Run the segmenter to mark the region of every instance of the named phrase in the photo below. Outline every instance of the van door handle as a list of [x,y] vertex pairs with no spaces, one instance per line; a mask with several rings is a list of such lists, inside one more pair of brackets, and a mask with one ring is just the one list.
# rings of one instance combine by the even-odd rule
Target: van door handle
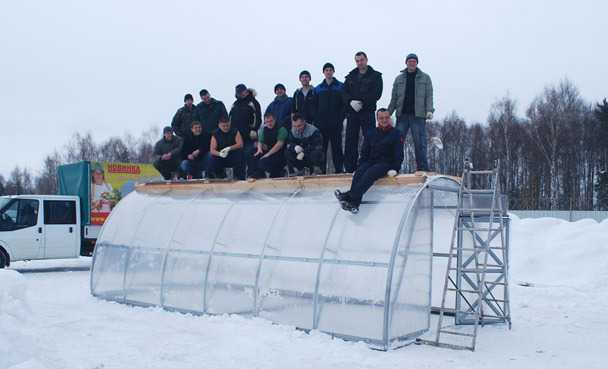
[[69,233],[73,233],[73,227],[69,227]]
[[42,234],[42,227],[38,227],[38,233],[41,234]]

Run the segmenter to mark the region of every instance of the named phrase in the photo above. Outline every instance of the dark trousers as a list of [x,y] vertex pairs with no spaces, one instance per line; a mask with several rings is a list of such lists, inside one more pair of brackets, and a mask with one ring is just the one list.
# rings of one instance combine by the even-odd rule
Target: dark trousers
[[210,177],[214,178],[218,178],[223,177],[224,170],[227,168],[233,168],[234,173],[233,174],[235,179],[241,180],[245,180],[245,164],[243,156],[243,150],[235,150],[230,152],[226,158],[222,158],[218,156],[210,155],[209,167]]
[[177,172],[179,167],[180,162],[179,159],[172,159],[167,160],[157,159],[153,164],[154,166],[162,176],[165,180],[169,180],[172,178],[172,174]]
[[[332,158],[336,174],[344,172],[344,156],[342,147],[342,143],[343,121],[337,122],[327,122],[322,124],[320,129],[323,139],[323,153],[326,158],[329,143],[331,145]],[[321,168],[323,173],[326,173],[327,164],[325,161]]]
[[[248,176],[256,178],[266,178],[266,173],[270,173],[270,178],[276,178],[284,176],[285,159],[283,150],[281,150],[266,158],[262,158],[263,155],[255,156],[251,155],[248,161]],[[250,172],[254,175],[249,175]]]
[[[257,150],[257,141],[253,141],[249,139],[244,140],[244,145],[242,150],[243,152],[246,167],[246,173],[247,177],[255,177],[255,173],[258,167],[255,166],[251,167],[249,157],[250,159]],[[245,166],[244,169],[245,171]]]
[[397,122],[397,127],[401,132],[405,140],[409,129],[411,130],[414,143],[416,162],[418,171],[428,171],[429,169],[427,155],[427,138],[426,123],[424,118],[419,118],[412,114],[405,114],[400,116]]
[[374,183],[378,179],[387,175],[388,170],[390,170],[390,166],[385,163],[366,163],[361,164],[354,174],[349,195],[352,203],[358,206],[361,203],[362,197]]
[[305,150],[304,152],[305,156],[304,156],[303,160],[298,160],[297,155],[294,150],[286,150],[286,157],[288,166],[294,168],[301,171],[305,168],[309,168],[311,173],[314,171],[314,167],[319,167],[320,169],[325,162],[325,155],[319,150]]
[[201,153],[198,157],[193,160],[187,159],[181,161],[180,168],[182,172],[185,176],[190,176],[194,179],[202,179],[202,170],[207,170],[209,157],[209,153]]
[[357,163],[359,156],[359,134],[362,129],[364,138],[367,134],[367,132],[375,126],[375,121],[374,112],[359,112],[357,113],[350,113],[347,119],[346,133],[345,138],[344,165],[346,172],[351,173],[357,169]]

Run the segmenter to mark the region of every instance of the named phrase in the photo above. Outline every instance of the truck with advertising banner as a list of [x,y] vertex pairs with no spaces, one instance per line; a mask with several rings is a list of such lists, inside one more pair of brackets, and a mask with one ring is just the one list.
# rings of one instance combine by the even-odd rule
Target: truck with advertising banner
[[21,195],[0,197],[0,268],[8,266],[11,261],[59,258],[71,258],[92,255],[99,231],[112,210],[121,199],[134,189],[136,183],[160,179],[160,175],[151,164],[116,163],[85,161],[58,166],[58,195]]

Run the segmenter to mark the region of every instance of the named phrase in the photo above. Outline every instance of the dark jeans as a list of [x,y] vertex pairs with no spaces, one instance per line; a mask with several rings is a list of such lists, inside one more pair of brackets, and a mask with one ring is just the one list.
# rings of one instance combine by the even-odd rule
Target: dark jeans
[[[322,124],[320,129],[323,139],[323,153],[326,158],[329,143],[331,145],[332,158],[336,174],[344,172],[344,156],[342,146],[343,121],[338,122],[329,122]],[[326,173],[327,164],[325,161],[321,168],[323,173]]]
[[319,150],[304,150],[305,155],[303,160],[297,160],[297,155],[294,150],[286,150],[286,157],[288,166],[295,168],[298,170],[302,170],[305,168],[309,168],[311,173],[314,171],[314,167],[318,167],[321,168],[325,161],[324,154]]
[[404,114],[398,118],[397,127],[401,132],[405,141],[409,129],[411,130],[414,143],[416,162],[418,171],[428,171],[429,169],[427,155],[427,138],[426,123],[424,118],[419,118],[412,114]]
[[285,159],[283,149],[266,158],[262,158],[263,154],[256,157],[252,155],[248,161],[248,173],[252,173],[254,175],[247,175],[256,178],[266,178],[266,173],[270,173],[270,178],[276,178],[284,176],[285,172],[284,168],[285,166]]
[[247,177],[255,177],[256,172],[257,168],[254,163],[254,167],[250,166],[250,159],[257,150],[257,141],[253,141],[249,139],[244,140],[244,145],[242,150],[244,157],[245,162],[243,167],[245,171],[245,165],[247,166],[246,173]]
[[366,163],[361,164],[354,174],[349,195],[351,200],[354,205],[358,206],[361,202],[363,194],[365,194],[377,179],[381,178],[387,175],[388,170],[390,170],[390,166],[385,163]]
[[375,126],[375,119],[374,112],[359,112],[357,113],[350,113],[347,119],[346,133],[345,138],[344,166],[346,172],[351,173],[357,169],[357,163],[359,156],[359,132],[362,130],[364,138],[367,135],[368,131]]
[[180,162],[179,159],[171,159],[167,160],[157,159],[153,164],[154,166],[162,176],[166,180],[171,180],[172,174],[177,172],[179,167]]
[[209,157],[208,153],[201,154],[193,160],[187,159],[181,161],[180,168],[183,174],[187,176],[188,175],[195,179],[202,179],[202,170],[207,170]]
[[210,177],[215,178],[222,177],[222,174],[226,168],[233,168],[234,173],[234,178],[240,180],[245,180],[245,164],[243,156],[243,150],[235,150],[230,152],[226,158],[222,158],[218,156],[210,155],[209,167]]

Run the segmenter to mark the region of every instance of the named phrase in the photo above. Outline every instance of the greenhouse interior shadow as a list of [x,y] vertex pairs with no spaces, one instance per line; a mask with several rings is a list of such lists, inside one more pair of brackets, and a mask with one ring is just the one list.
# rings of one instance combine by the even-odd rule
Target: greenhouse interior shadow
[[430,328],[431,307],[439,304],[447,261],[432,257],[449,249],[459,188],[458,177],[401,175],[394,179],[382,179],[368,192],[358,214],[354,215],[341,209],[333,194],[335,188],[347,189],[351,178],[346,176],[279,180],[262,180],[252,184],[246,182],[177,184],[163,183],[140,185],[113,210],[100,235],[94,253],[90,284],[91,294],[102,299],[139,306],[159,306],[167,310],[196,314],[241,314],[261,317],[280,324],[291,325],[304,330],[318,330],[343,339],[365,341],[374,349],[387,350],[410,343]]

